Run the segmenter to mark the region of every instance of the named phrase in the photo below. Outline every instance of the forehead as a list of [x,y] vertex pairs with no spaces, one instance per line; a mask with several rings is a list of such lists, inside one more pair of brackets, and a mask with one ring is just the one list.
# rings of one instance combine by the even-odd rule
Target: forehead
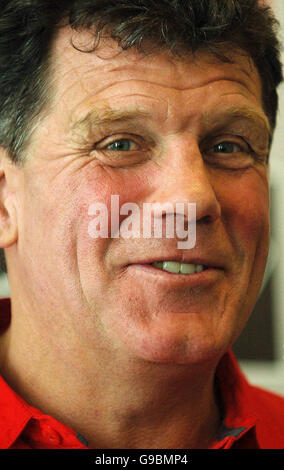
[[121,51],[115,42],[107,38],[101,41],[98,48],[91,52],[94,38],[91,32],[73,32],[69,26],[60,29],[53,45],[52,56],[52,66],[53,87],[55,91],[55,104],[60,108],[67,109],[78,117],[85,107],[117,101],[117,107],[121,106],[124,98],[131,99],[135,96],[148,97],[165,104],[168,113],[175,113],[174,107],[180,111],[185,108],[184,104],[190,101],[192,105],[199,100],[202,93],[203,102],[206,95],[209,103],[220,92],[223,98],[234,101],[249,101],[259,108],[262,108],[262,91],[261,82],[258,72],[251,59],[243,53],[227,53],[231,59],[230,63],[221,62],[206,51],[199,52],[193,57],[191,53],[181,58],[172,57],[168,52],[163,51],[147,55],[142,54],[134,50]]

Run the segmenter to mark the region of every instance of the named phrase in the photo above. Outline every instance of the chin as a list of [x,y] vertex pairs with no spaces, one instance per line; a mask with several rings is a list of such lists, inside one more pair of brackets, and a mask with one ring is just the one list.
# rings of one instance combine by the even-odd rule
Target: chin
[[211,342],[209,338],[191,338],[187,336],[180,338],[169,337],[168,335],[161,335],[158,337],[149,337],[145,338],[139,342],[137,341],[128,348],[128,353],[131,350],[132,355],[145,361],[153,363],[182,365],[207,364],[217,364],[228,348],[227,345],[216,345],[216,341],[212,338]]

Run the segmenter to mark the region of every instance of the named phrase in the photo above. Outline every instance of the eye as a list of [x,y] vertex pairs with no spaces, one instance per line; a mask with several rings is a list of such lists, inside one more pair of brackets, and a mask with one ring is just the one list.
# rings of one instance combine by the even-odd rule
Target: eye
[[129,167],[134,165],[138,165],[149,159],[151,154],[152,144],[150,141],[140,135],[116,133],[118,134],[109,135],[94,145],[92,149],[94,153],[95,158],[99,159],[103,164],[115,167]]
[[257,158],[250,144],[241,136],[227,136],[223,135],[215,138],[204,147],[203,155],[206,162],[209,165],[216,168],[235,170],[248,168],[255,163]]
[[125,152],[137,150],[139,149],[139,145],[134,141],[130,139],[124,139],[126,138],[122,139],[119,139],[112,142],[105,147],[105,149],[113,151]]
[[213,148],[214,153],[232,154],[244,151],[244,149],[238,144],[234,142],[226,141],[222,142],[221,142],[215,145]]

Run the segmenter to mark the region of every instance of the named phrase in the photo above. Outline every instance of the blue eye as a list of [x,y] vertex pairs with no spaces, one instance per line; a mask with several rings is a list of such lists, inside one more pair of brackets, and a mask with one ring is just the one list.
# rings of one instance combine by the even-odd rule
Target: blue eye
[[136,145],[134,144],[136,143],[129,139],[119,139],[108,145],[107,148],[108,150],[117,151],[124,151],[124,152],[128,151],[133,150],[133,144]]
[[240,145],[237,144],[233,142],[229,142],[224,141],[214,146],[213,149],[214,153],[221,153],[230,154],[238,152],[240,152],[243,150]]

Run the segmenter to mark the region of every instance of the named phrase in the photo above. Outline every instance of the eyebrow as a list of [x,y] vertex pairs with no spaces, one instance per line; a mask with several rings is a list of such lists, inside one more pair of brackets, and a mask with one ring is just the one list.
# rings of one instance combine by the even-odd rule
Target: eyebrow
[[126,122],[149,117],[150,113],[138,107],[123,110],[119,109],[117,110],[109,108],[105,108],[103,111],[97,110],[90,110],[84,117],[80,119],[71,126],[71,132],[76,134],[77,132],[90,130],[93,128],[117,122]]
[[[105,125],[122,122],[132,122],[141,119],[150,117],[150,112],[141,107],[140,108],[136,106],[136,107],[125,109],[112,109],[111,107],[107,107],[101,110],[99,109],[92,109],[82,118],[71,125],[71,133],[77,135],[81,133],[90,131],[94,128]],[[223,127],[234,121],[243,120],[250,123],[256,128],[267,133],[270,140],[272,137],[272,130],[268,119],[265,114],[251,107],[245,106],[235,105],[214,113],[210,112],[204,113],[203,119],[206,127],[213,128]]]
[[216,114],[212,115],[212,113],[206,113],[205,118],[206,124],[211,126],[213,120],[213,127],[220,127],[233,121],[244,120],[250,123],[255,127],[262,131],[266,132],[271,139],[272,135],[272,130],[268,119],[265,114],[251,107],[235,105],[236,106],[231,106],[226,109],[221,111]]

